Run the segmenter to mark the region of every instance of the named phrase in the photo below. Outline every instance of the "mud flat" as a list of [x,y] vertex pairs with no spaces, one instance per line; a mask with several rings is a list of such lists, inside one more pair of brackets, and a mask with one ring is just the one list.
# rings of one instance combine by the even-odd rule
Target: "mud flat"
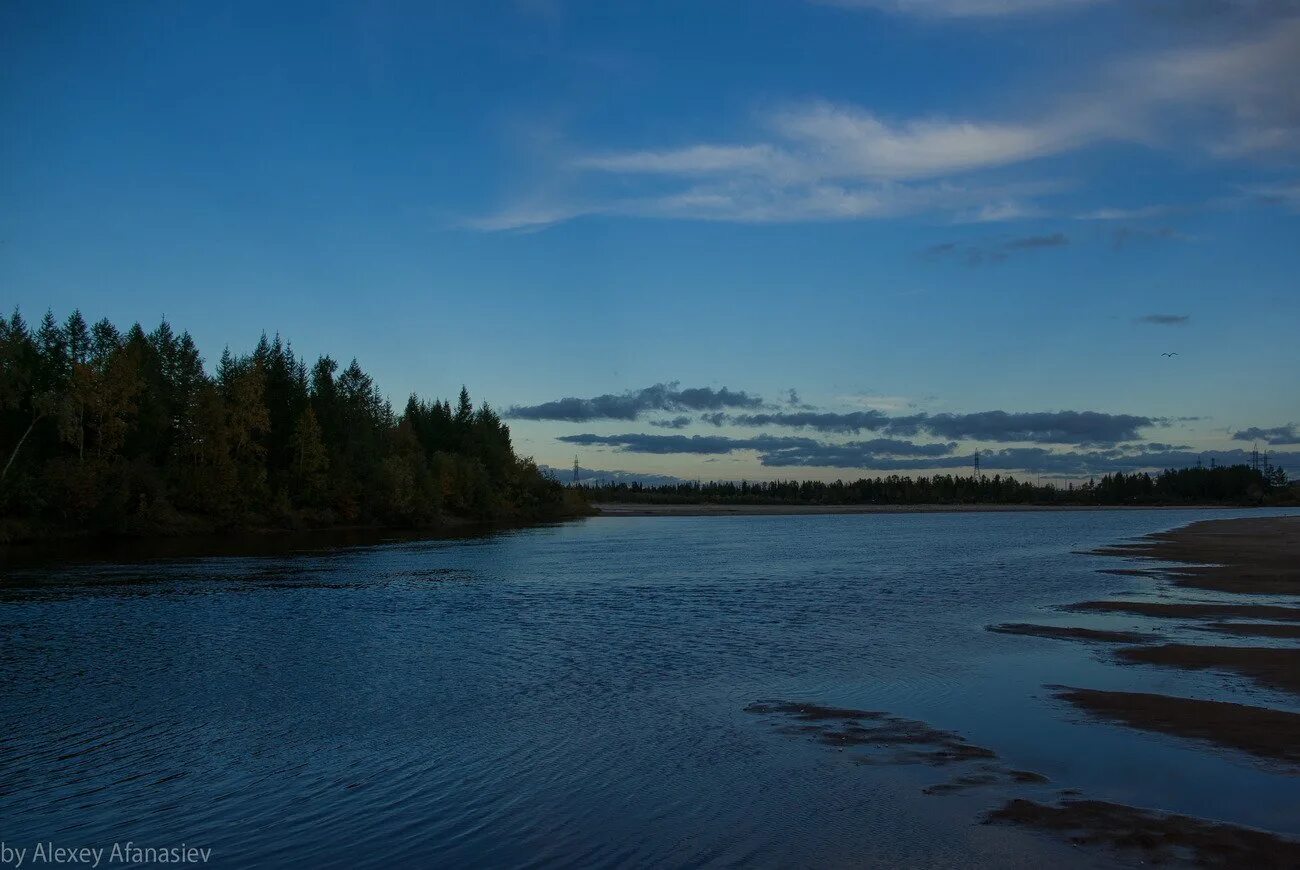
[[1015,824],[1053,833],[1078,846],[1100,846],[1130,854],[1137,853],[1146,863],[1176,862],[1212,867],[1294,867],[1300,865],[1300,842],[1255,829],[1093,800],[1065,800],[1055,807],[1024,799],[1014,799],[985,816],[985,824]]
[[[1250,678],[1265,687],[1300,693],[1300,648],[1236,647],[1181,644],[1167,644],[1159,646],[1131,647],[1117,650],[1115,654],[1124,662],[1152,664],[1199,670],[1203,669],[1236,673]],[[1300,730],[1292,735],[1300,744]]]
[[903,718],[883,712],[830,707],[804,702],[764,700],[746,706],[745,712],[766,718],[776,732],[793,737],[803,737],[837,750],[857,749],[848,757],[857,764],[922,764],[934,767],[953,767],[957,770],[948,781],[926,787],[922,792],[928,795],[946,795],[986,786],[1039,785],[1049,782],[1046,777],[1035,772],[1009,768],[1001,763],[995,751],[971,743],[959,734],[935,728],[923,722]]
[[1300,639],[1300,625],[1276,623],[1216,622],[1198,626],[1199,629],[1230,635],[1242,637],[1259,637],[1293,639]]
[[1275,605],[1163,602],[1147,601],[1112,601],[1104,600],[1083,602],[1063,606],[1061,610],[1090,613],[1126,613],[1150,617],[1196,619],[1235,618],[1262,619],[1300,622],[1300,608]]
[[1093,552],[1099,555],[1138,557],[1180,563],[1195,563],[1163,571],[1178,585],[1240,593],[1300,594],[1300,516],[1199,521],[1175,530],[1151,534],[1138,541],[1101,548]]
[[1300,714],[1232,703],[1191,699],[1155,694],[1096,690],[1058,686],[1053,688],[1057,697],[1097,717],[1140,729],[1207,741],[1246,752],[1259,758],[1283,762],[1288,765],[1300,765]]
[[897,763],[922,762],[939,765],[968,760],[996,758],[996,754],[991,750],[971,744],[958,734],[933,728],[925,723],[901,718],[884,712],[827,707],[809,703],[782,701],[758,701],[745,708],[745,712],[773,718],[777,732],[793,736],[804,735],[824,745],[840,749],[857,746],[889,750],[893,753],[889,760]]
[[1143,643],[1159,640],[1157,636],[1136,632],[1092,629],[1079,627],[1020,623],[1004,623],[985,627],[990,631],[998,633],[1032,636],[1055,639],[1066,639],[1095,642],[1116,643]]

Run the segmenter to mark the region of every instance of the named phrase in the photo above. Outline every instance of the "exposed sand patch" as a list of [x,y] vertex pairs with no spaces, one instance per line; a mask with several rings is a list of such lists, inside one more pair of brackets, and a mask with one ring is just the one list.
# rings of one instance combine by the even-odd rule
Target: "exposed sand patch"
[[1260,637],[1294,639],[1300,639],[1300,625],[1272,623],[1218,622],[1204,624],[1197,627],[1202,629],[1230,635],[1245,637]]
[[1014,799],[985,817],[985,823],[1012,823],[1050,832],[1080,846],[1102,846],[1128,853],[1138,852],[1143,860],[1153,863],[1189,861],[1199,866],[1264,867],[1294,867],[1300,864],[1300,842],[1259,830],[1099,801],[1067,800],[1054,807],[1022,799]]
[[1300,765],[1300,714],[1224,702],[1196,700],[1155,694],[1107,691],[1066,687],[1050,687],[1056,690],[1056,696],[1096,716],[1136,728],[1209,741],[1215,744],[1243,751],[1260,758]]
[[1159,646],[1125,648],[1116,651],[1116,655],[1124,661],[1196,669],[1206,669],[1237,673],[1248,677],[1269,688],[1300,693],[1300,648],[1231,647],[1182,644],[1168,644]]
[[1096,642],[1119,643],[1144,643],[1159,640],[1158,636],[1137,632],[1102,630],[1068,626],[1015,623],[1002,624],[986,626],[987,630],[999,633],[1033,636],[1056,639],[1067,639]]
[[1134,601],[1090,601],[1061,606],[1062,610],[1078,612],[1127,613],[1145,616],[1167,618],[1209,619],[1233,617],[1300,622],[1300,607],[1272,605],[1218,603],[1193,603]]
[[1034,784],[1047,782],[1047,778],[1033,772],[1010,769],[1001,764],[992,750],[972,744],[959,734],[934,728],[923,722],[906,719],[882,712],[829,707],[800,702],[760,701],[745,707],[746,712],[771,718],[776,732],[791,736],[805,736],[823,745],[842,751],[848,748],[862,749],[852,756],[853,761],[863,764],[925,764],[938,767],[961,764],[965,771],[946,782],[927,787],[923,792],[932,795],[949,794],[980,786],[999,784]]
[[933,728],[925,723],[901,718],[882,712],[834,708],[798,702],[762,701],[747,706],[745,712],[778,717],[777,731],[792,735],[806,735],[822,744],[838,748],[860,746],[894,750],[888,760],[899,763],[924,762],[939,765],[976,758],[984,759],[997,757],[993,751],[971,744],[957,734]]
[[1300,594],[1300,516],[1199,521],[1175,530],[1150,534],[1140,541],[1097,549],[1095,554],[1145,558],[1196,564],[1169,569],[1166,573],[1179,585],[1241,593]]

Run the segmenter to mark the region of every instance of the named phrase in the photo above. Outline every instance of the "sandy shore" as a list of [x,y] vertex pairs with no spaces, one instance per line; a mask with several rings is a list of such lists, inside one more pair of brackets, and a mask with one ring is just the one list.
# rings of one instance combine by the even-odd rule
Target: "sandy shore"
[[1223,505],[1135,506],[1056,505],[937,504],[929,505],[839,505],[707,504],[594,503],[592,507],[598,512],[598,516],[613,517],[640,516],[755,516],[934,513],[1075,511],[1178,509],[1222,509]]
[[[1250,678],[1262,686],[1300,694],[1300,649],[1250,646],[1232,646],[1177,644],[1167,644],[1162,646],[1125,648],[1116,651],[1117,657],[1124,661],[1141,664],[1150,664],[1199,670],[1211,670],[1234,673]],[[1291,735],[1300,749],[1300,717],[1295,717]]]
[[1300,516],[1199,521],[1171,531],[1152,534],[1139,541],[1099,549],[1096,554],[1136,557],[1179,563],[1199,563],[1160,571],[1180,585],[1231,592],[1275,594],[1300,594]]
[[1054,687],[1057,697],[1101,718],[1123,723],[1140,729],[1205,740],[1217,745],[1231,747],[1262,758],[1300,765],[1300,743],[1295,739],[1300,732],[1300,714],[1232,703],[1183,698],[1156,694],[1093,690],[1068,687]]
[[990,631],[999,633],[1041,637],[1055,639],[1065,639],[1106,643],[1146,643],[1161,639],[1159,636],[1136,632],[1101,630],[1069,626],[1016,623],[1005,623],[985,627]]
[[986,815],[985,824],[1018,824],[1058,835],[1075,846],[1108,846],[1119,852],[1139,852],[1139,864],[1171,864],[1175,866],[1191,866],[1277,868],[1297,866],[1300,861],[1300,842],[1259,830],[1095,800],[1067,800],[1052,806],[1025,799],[1014,799],[1001,808]]
[[1279,620],[1300,622],[1300,608],[1277,605],[1194,603],[1143,601],[1106,600],[1083,602],[1062,606],[1060,610],[1087,613],[1125,613],[1143,616],[1176,619],[1237,618]]
[[[1122,613],[1183,623],[1223,636],[1290,638],[1300,637],[1300,607],[1249,602],[1250,593],[1300,593],[1300,518],[1251,518],[1198,522],[1134,542],[1105,548],[1097,553],[1185,563],[1151,569],[1109,569],[1109,573],[1167,579],[1176,585],[1237,593],[1236,602],[1089,600],[1060,609],[1088,613]],[[1106,845],[1119,852],[1139,851],[1145,862],[1182,861],[1215,866],[1300,866],[1300,841],[1261,831],[1101,801],[1068,800],[1055,807],[1018,797],[986,816],[986,822],[1016,824],[1056,834],[1077,845]],[[1170,695],[1055,686],[1047,686],[1057,698],[1098,719],[1240,751],[1292,773],[1300,771],[1300,714],[1284,710]],[[1271,690],[1300,693],[1300,647],[1170,643],[1116,648],[1115,659],[1132,665],[1218,671],[1245,678]],[[1055,625],[989,625],[990,630],[1075,641],[1124,642],[1128,633]],[[1226,619],[1273,620],[1268,622],[1222,621]]]
[[[938,797],[982,788],[1016,796],[983,816],[986,824],[1012,824],[1052,834],[1078,847],[1099,847],[1142,864],[1273,867],[1300,866],[1300,841],[1291,837],[1216,821],[1104,801],[1070,798],[1078,789],[1055,789],[1057,805],[1041,802],[1051,784],[1043,774],[1005,766],[996,751],[971,743],[959,734],[877,710],[857,710],[800,702],[766,700],[748,705],[746,712],[765,717],[779,733],[816,742],[861,764],[922,764],[951,769],[950,779],[922,788],[924,794]],[[1099,645],[1144,644],[1111,648],[1112,660],[1130,666],[1220,672],[1280,692],[1300,692],[1300,648],[1292,646],[1243,646],[1212,643],[1233,636],[1291,639],[1300,634],[1300,606],[1253,601],[1248,594],[1262,589],[1300,592],[1300,518],[1253,518],[1204,522],[1106,550],[1107,554],[1215,563],[1188,576],[1184,566],[1106,570],[1160,584],[1168,579],[1181,586],[1203,585],[1239,593],[1214,602],[1195,600],[1196,594],[1172,589],[1169,601],[1087,601],[1059,608],[1068,612],[1125,614],[1145,618],[1158,627],[1204,629],[1207,643],[1169,643],[1155,631],[1131,631],[1058,624],[1007,623],[985,626],[993,632]],[[1060,703],[1098,720],[1242,754],[1284,775],[1300,774],[1300,713],[1218,700],[1162,694],[1050,685],[1046,687]],[[613,515],[668,515],[906,512],[916,508],[753,508],[617,505]]]

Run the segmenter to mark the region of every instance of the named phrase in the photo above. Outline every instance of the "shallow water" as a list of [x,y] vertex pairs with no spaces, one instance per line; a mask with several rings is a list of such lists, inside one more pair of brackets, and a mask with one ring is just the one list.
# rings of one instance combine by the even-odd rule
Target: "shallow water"
[[[979,814],[1014,795],[1052,801],[1060,790],[1300,834],[1300,778],[1238,753],[1092,721],[1052,697],[1045,684],[1139,690],[1297,709],[1294,699],[1227,675],[1113,664],[1102,646],[986,632],[987,623],[1048,621],[1150,631],[1158,622],[1134,616],[1061,614],[1054,606],[1119,593],[1211,600],[1223,597],[1097,571],[1132,563],[1072,553],[1233,510],[603,519],[476,538],[258,557],[84,565],[11,571],[0,590],[0,838],[8,844],[210,846],[217,866],[559,865],[758,865],[1089,866],[1110,861],[1019,829],[978,825]],[[759,699],[788,699],[879,710],[959,733],[1012,767],[1042,773],[1051,783],[926,796],[921,790],[965,771],[924,765],[856,764],[853,755],[781,733],[743,708]],[[1195,631],[1175,622],[1158,627],[1171,637]]]

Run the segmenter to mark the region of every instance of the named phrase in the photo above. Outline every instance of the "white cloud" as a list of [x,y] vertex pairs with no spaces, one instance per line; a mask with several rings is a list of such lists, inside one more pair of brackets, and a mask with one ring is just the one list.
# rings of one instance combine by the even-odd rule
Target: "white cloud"
[[609,210],[601,207],[557,206],[536,206],[519,205],[483,216],[464,219],[458,223],[463,228],[489,232],[513,230],[534,231],[583,216],[603,212]]
[[1009,200],[984,204],[972,213],[957,218],[959,222],[976,223],[988,223],[1003,222],[1042,217],[1046,214],[1040,207],[1020,202]]
[[1066,10],[1095,4],[1106,0],[822,0],[833,5],[852,8],[867,8],[902,14],[939,18],[984,18]]
[[769,120],[776,133],[802,150],[805,160],[824,167],[824,172],[850,177],[897,179],[932,177],[1020,162],[1063,150],[1078,141],[1078,133],[1070,125],[1054,122],[1021,124],[923,119],[890,123],[868,112],[849,107],[820,103],[779,113]]
[[1243,188],[1243,192],[1250,198],[1272,205],[1279,206],[1289,211],[1300,213],[1300,180],[1267,184],[1251,185]]
[[584,156],[574,161],[574,168],[621,173],[641,173],[683,175],[699,175],[723,172],[757,172],[770,175],[778,172],[788,159],[771,145],[740,146],[694,145],[677,150],[645,151]]
[[1210,154],[1228,159],[1300,149],[1300,59],[1300,16],[1271,23],[1262,34],[1225,44],[1175,48],[1116,67],[1109,85],[1125,98],[1123,110],[1132,115],[1166,110],[1194,123],[1211,119],[1209,135],[1197,137]]
[[1167,215],[1171,210],[1168,206],[1158,205],[1128,208],[1106,207],[1079,213],[1074,217],[1079,220],[1104,221],[1133,220],[1142,220]]
[[[1300,148],[1300,19],[1273,21],[1265,32],[1227,43],[1170,49],[1111,66],[1096,78],[1094,88],[1058,97],[1052,110],[1019,120],[929,117],[890,119],[861,107],[816,100],[763,113],[758,119],[758,141],[734,143],[703,142],[675,148],[616,151],[581,155],[566,162],[564,169],[600,188],[601,180],[618,179],[617,193],[589,194],[590,207],[518,206],[466,224],[484,230],[543,226],[591,213],[679,219],[755,222],[858,220],[929,214],[964,222],[1008,221],[1044,215],[1047,211],[1031,197],[1049,192],[1053,185],[980,181],[980,174],[1012,168],[1108,141],[1174,149],[1193,146],[1220,160]],[[1063,3],[937,2],[921,5],[975,14]],[[1151,206],[1141,209],[1104,208],[1076,215],[1083,220],[1118,220],[1157,216],[1165,207]]]

